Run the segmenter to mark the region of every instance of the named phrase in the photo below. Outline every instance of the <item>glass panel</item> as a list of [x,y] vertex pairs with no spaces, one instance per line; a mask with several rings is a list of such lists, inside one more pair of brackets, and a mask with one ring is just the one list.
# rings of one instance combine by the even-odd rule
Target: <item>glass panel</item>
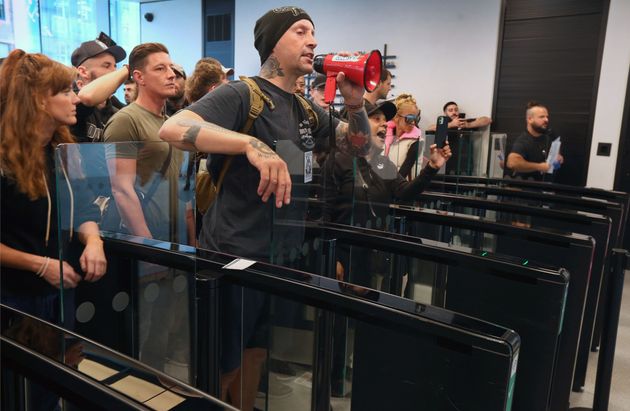
[[[186,172],[189,154],[173,148],[165,143],[138,143],[131,142],[113,144],[101,143],[61,145],[58,149],[57,162],[64,167],[58,167],[58,184],[67,188],[64,192],[60,191],[59,204],[61,210],[71,210],[70,215],[61,214],[60,226],[71,233],[78,228],[84,217],[81,212],[93,211],[93,205],[97,206],[99,213],[97,221],[101,229],[113,233],[128,233],[133,235],[185,244],[190,243],[194,225],[189,211],[192,207],[194,185],[188,184]],[[84,207],[75,210],[71,206],[73,202]]]
[[[244,273],[235,270],[225,274],[224,280],[245,284],[263,273],[273,282],[288,280],[293,288],[300,284],[309,285],[309,290],[302,294],[298,291],[293,298],[273,297],[268,299],[271,316],[268,322],[256,324],[266,333],[265,338],[269,339],[266,365],[262,367],[262,376],[255,401],[256,407],[263,410],[310,409],[323,390],[332,394],[332,405],[341,409],[373,409],[365,405],[375,401],[385,401],[382,392],[374,389],[374,369],[389,368],[391,388],[384,380],[378,380],[396,394],[385,400],[390,402],[394,398],[402,404],[414,404],[419,386],[408,392],[401,389],[410,378],[425,389],[420,395],[426,395],[438,404],[454,403],[465,407],[466,401],[477,401],[468,394],[456,393],[449,388],[453,381],[436,371],[448,363],[458,369],[462,363],[451,358],[459,349],[445,342],[446,352],[432,356],[426,354],[435,350],[435,339],[409,336],[385,325],[388,321],[372,321],[360,320],[355,316],[340,315],[337,310],[322,309],[320,304],[314,306],[297,301],[307,298],[312,301],[320,301],[320,290],[327,290],[327,296],[339,293],[385,304],[399,304],[405,301],[364,288],[341,283],[321,277],[258,263]],[[500,394],[485,392],[484,406],[502,408]],[[440,310],[431,307],[415,306],[410,312],[431,316]],[[244,382],[241,386],[243,395],[255,391]],[[474,361],[476,355],[460,354],[465,361]],[[429,376],[432,384],[421,384],[422,376]],[[266,288],[285,294],[267,281]],[[246,375],[248,362],[244,354],[242,367]],[[400,352],[400,347],[408,343],[410,348]],[[330,301],[328,307],[342,307]],[[246,296],[248,287],[239,287]],[[197,258],[203,258],[209,254],[201,252]],[[416,351],[412,346],[427,347]],[[380,355],[375,355],[372,351],[378,348]],[[469,364],[467,369],[476,369],[475,365]],[[369,313],[361,309],[362,316]],[[437,359],[434,365],[429,358]],[[380,402],[376,409],[382,409]],[[454,370],[451,375],[460,373]],[[199,267],[206,266],[205,261]],[[322,381],[328,385],[322,387]],[[397,352],[400,356],[390,354]]]
[[[64,326],[133,357],[184,382],[194,382],[192,326],[195,319],[194,299],[194,265],[191,261],[186,268],[161,264],[149,255],[132,259],[119,258],[112,249],[106,249],[107,273],[101,278],[93,264],[98,264],[98,247],[85,247],[91,224],[97,235],[99,227],[105,236],[113,238],[121,234],[133,234],[141,244],[147,238],[179,241],[184,244],[194,237],[194,223],[187,212],[193,208],[193,186],[186,189],[186,174],[187,154],[171,148],[166,143],[62,144],[56,151],[56,178],[59,237],[59,254],[63,260],[61,296],[65,309]],[[114,329],[104,328],[103,324],[117,325]],[[149,242],[155,248],[160,242]]]
[[[488,154],[488,145],[484,143],[484,139],[485,131],[457,130],[459,131],[449,131],[448,135],[448,139],[452,152],[452,157],[447,164],[445,173],[448,175],[456,175],[471,176],[486,175],[486,166]],[[425,149],[425,156],[429,155],[428,147],[434,142],[434,134],[428,134]]]
[[[140,363],[86,339],[79,335],[43,322],[37,319],[2,306],[2,336],[55,362],[62,363],[98,384],[106,385],[131,399],[152,409],[168,410],[177,407],[185,409],[203,409],[230,410],[234,409],[201,392],[153,370]],[[55,409],[59,400],[59,395],[49,389],[52,384],[43,385],[28,383],[26,399],[30,404],[26,409]],[[76,386],[62,378],[55,382],[68,390]],[[3,365],[3,378],[12,375]],[[92,404],[95,408],[103,404]]]

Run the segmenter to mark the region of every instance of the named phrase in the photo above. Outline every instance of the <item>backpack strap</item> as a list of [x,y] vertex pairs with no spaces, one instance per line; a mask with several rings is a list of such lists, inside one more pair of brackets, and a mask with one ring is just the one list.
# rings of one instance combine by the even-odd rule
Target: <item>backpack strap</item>
[[272,100],[266,95],[262,91],[256,82],[251,78],[245,76],[241,76],[238,78],[248,86],[250,94],[250,107],[247,120],[240,132],[244,134],[248,134],[256,118],[263,112],[265,102],[269,106],[270,110],[274,110],[275,106]]
[[[249,134],[254,123],[254,122],[262,112],[266,103],[268,105],[270,110],[274,110],[275,106],[272,100],[265,94],[262,91],[256,82],[252,78],[245,76],[239,76],[239,79],[247,85],[249,89],[250,101],[250,106],[247,119],[240,132],[244,134]],[[234,156],[228,156],[223,163],[216,186],[218,194],[219,193],[226,174],[230,166]]]
[[305,112],[307,113],[311,130],[315,130],[318,126],[318,118],[315,112],[310,104],[305,97],[298,93],[295,93],[295,95],[302,106]]

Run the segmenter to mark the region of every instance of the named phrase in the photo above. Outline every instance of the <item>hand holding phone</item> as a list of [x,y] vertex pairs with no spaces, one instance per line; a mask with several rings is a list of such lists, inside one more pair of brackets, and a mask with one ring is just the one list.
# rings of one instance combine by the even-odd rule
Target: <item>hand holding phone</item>
[[444,148],[445,143],[448,139],[448,126],[450,118],[446,116],[439,116],[437,120],[436,126],[435,139],[435,143],[437,146],[437,148]]

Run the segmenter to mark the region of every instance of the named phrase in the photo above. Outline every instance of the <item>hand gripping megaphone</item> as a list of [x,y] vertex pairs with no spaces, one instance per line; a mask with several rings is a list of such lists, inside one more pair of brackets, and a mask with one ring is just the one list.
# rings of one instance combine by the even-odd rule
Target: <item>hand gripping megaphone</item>
[[369,92],[373,91],[379,83],[382,69],[382,59],[381,54],[377,49],[362,55],[343,56],[336,54],[324,54],[315,56],[313,66],[316,71],[327,76],[324,97],[326,102],[330,104],[334,101],[337,86],[336,81],[336,77],[339,72],[343,72],[350,81],[356,84],[361,85]]

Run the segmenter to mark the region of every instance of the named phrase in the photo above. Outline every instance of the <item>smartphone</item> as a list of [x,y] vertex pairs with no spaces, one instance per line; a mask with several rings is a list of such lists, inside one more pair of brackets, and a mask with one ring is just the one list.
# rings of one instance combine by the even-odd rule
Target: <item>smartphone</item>
[[447,116],[439,116],[436,123],[435,142],[438,148],[444,147],[445,143],[448,139],[448,125],[450,118]]
[[464,119],[466,118],[466,114],[464,113],[459,113],[458,116],[459,119]]

